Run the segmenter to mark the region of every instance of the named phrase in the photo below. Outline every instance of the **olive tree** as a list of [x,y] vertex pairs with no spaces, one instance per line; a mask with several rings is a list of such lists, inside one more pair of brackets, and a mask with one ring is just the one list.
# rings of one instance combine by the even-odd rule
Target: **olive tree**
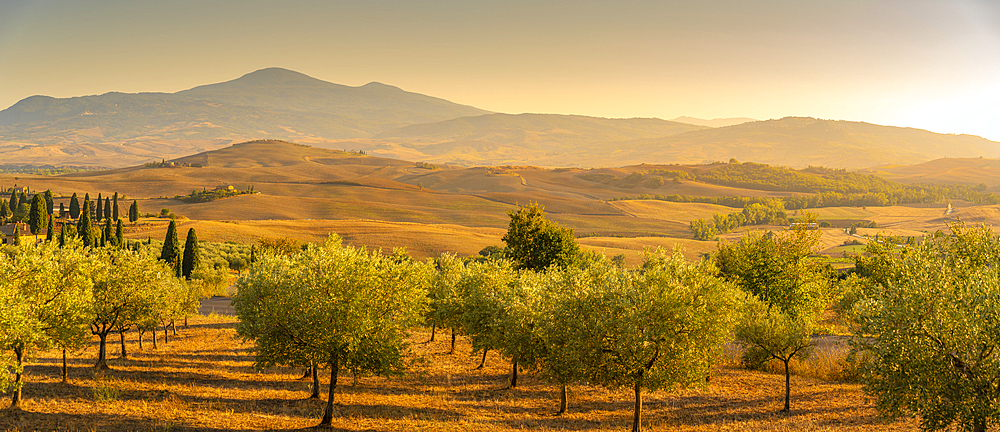
[[677,249],[672,254],[658,249],[648,253],[642,272],[631,272],[612,266],[603,267],[598,274],[580,280],[576,295],[564,304],[571,308],[562,315],[566,339],[573,342],[565,349],[570,349],[581,364],[586,381],[611,388],[630,387],[634,390],[633,432],[641,430],[642,392],[704,385],[710,369],[728,338],[735,319],[733,312],[739,302],[738,291],[730,284],[715,277],[710,261],[699,265],[688,263]]
[[454,354],[456,335],[462,328],[462,314],[465,308],[463,304],[464,294],[460,290],[459,282],[465,273],[465,264],[453,254],[445,253],[435,260],[436,271],[432,278],[428,293],[429,300],[427,318],[432,326],[431,342],[433,341],[436,328],[451,328],[451,349],[449,354]]
[[476,262],[469,265],[466,272],[458,283],[458,290],[463,293],[462,305],[464,309],[461,316],[463,330],[471,342],[473,353],[482,352],[482,360],[477,369],[483,367],[489,350],[499,349],[504,345],[507,334],[503,325],[512,288],[517,278],[517,274],[511,262],[506,260],[496,260],[494,261]]
[[51,243],[39,245],[26,245],[15,250],[12,257],[0,253],[0,389],[12,388],[12,407],[20,406],[23,383],[23,369],[31,354],[36,350],[79,343],[81,322],[86,317],[81,311],[87,311],[87,296],[90,286],[85,267],[87,260],[77,248],[61,249]]
[[405,367],[406,338],[408,329],[422,316],[431,269],[427,264],[393,260],[380,253],[342,246],[339,237],[331,236],[323,246],[312,246],[292,255],[285,256],[272,253],[262,253],[254,264],[237,282],[238,291],[233,301],[238,317],[237,332],[242,338],[255,342],[256,366],[285,365],[328,365],[332,371],[328,398],[321,425],[332,424],[334,397],[339,372],[343,367],[360,373],[397,374]]
[[875,398],[878,410],[889,418],[917,414],[923,430],[957,429],[982,432],[1000,419],[1000,298],[1000,269],[997,257],[1000,252],[1000,240],[987,226],[968,227],[958,224],[952,226],[952,236],[938,234],[919,243],[899,246],[869,242],[867,257],[859,257],[859,262],[870,283],[860,284],[861,292],[850,316],[854,332],[853,347],[859,355],[861,379],[867,393]]
[[111,249],[91,249],[91,253],[94,257],[95,267],[92,273],[93,286],[93,312],[90,325],[92,334],[99,337],[98,358],[95,364],[95,369],[108,369],[107,360],[107,338],[110,333],[121,326],[127,321],[138,322],[145,321],[140,312],[161,310],[161,308],[153,308],[154,293],[162,292],[172,286],[174,271],[149,254],[122,249]]
[[765,233],[751,233],[737,242],[722,244],[714,258],[722,277],[734,283],[746,293],[748,297],[735,337],[737,343],[744,348],[743,363],[750,368],[760,367],[769,360],[775,359],[784,363],[785,389],[783,412],[790,411],[790,363],[793,358],[804,358],[810,354],[812,346],[811,339],[815,320],[830,301],[830,284],[823,266],[807,259],[818,240],[819,231],[797,229],[785,234]]

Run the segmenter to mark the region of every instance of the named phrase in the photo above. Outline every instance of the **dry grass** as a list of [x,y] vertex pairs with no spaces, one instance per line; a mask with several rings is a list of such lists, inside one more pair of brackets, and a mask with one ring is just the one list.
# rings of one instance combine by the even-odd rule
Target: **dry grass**
[[[307,399],[309,382],[297,380],[302,369],[280,367],[255,372],[249,347],[234,340],[233,319],[212,316],[192,318],[190,329],[181,328],[180,336],[154,351],[147,342],[144,352],[138,352],[133,339],[128,345],[133,354],[129,360],[111,360],[112,371],[97,375],[90,369],[94,348],[71,362],[70,382],[60,384],[57,352],[46,353],[29,366],[23,413],[0,412],[0,430],[142,431],[151,430],[284,430],[308,428],[318,424],[325,403]],[[479,359],[470,355],[468,343],[460,337],[456,355],[448,355],[448,334],[439,332],[437,342],[425,343],[427,332],[419,332],[413,337],[416,362],[408,375],[398,378],[360,377],[355,385],[350,374],[343,375],[338,390],[334,431],[506,431],[525,430],[560,431],[619,431],[627,428],[631,419],[631,391],[578,386],[570,387],[570,413],[555,417],[558,400],[557,388],[523,374],[517,390],[505,389],[509,364],[491,352],[484,370],[474,370]],[[780,415],[783,375],[761,372],[748,372],[730,365],[717,367],[706,389],[646,394],[644,419],[649,430],[914,430],[914,422],[883,423],[865,402],[858,385],[793,376],[793,413]],[[117,344],[111,346],[111,354],[117,354]]]

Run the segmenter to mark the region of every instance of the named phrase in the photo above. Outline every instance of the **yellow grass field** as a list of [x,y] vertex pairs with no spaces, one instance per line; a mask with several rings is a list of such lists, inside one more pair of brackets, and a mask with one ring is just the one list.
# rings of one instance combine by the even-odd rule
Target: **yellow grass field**
[[[192,317],[189,328],[180,327],[179,335],[153,349],[148,338],[139,352],[134,333],[127,334],[129,359],[118,359],[118,341],[109,344],[112,371],[95,374],[91,368],[96,347],[70,359],[69,382],[60,383],[59,367],[61,360],[57,352],[44,352],[28,366],[22,412],[0,411],[0,430],[25,432],[40,430],[93,431],[300,430],[319,423],[325,402],[308,398],[310,381],[300,380],[302,369],[282,367],[254,370],[251,347],[235,339],[234,320],[228,317]],[[436,342],[426,343],[430,333],[421,330],[411,337],[413,366],[403,377],[354,377],[343,371],[337,388],[333,431],[619,431],[628,429],[631,419],[631,391],[571,385],[568,414],[554,416],[558,403],[557,387],[523,374],[517,389],[505,389],[510,364],[491,352],[485,369],[474,370],[480,358],[471,355],[469,343],[459,336],[456,355],[448,355],[448,333],[439,331]],[[717,366],[707,388],[645,394],[644,426],[650,431],[798,431],[916,431],[915,421],[884,422],[866,401],[858,385],[793,376],[792,413],[781,414],[784,378],[781,374],[745,371],[734,366]]]

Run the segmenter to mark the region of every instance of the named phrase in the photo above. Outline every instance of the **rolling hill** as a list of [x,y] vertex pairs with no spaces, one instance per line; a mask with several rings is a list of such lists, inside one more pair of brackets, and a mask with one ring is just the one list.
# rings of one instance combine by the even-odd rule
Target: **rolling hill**
[[671,120],[677,122],[709,127],[713,128],[730,126],[749,122],[758,121],[754,119],[744,117],[730,118],[725,118],[703,119],[686,116],[682,116]]
[[978,158],[944,158],[913,165],[892,165],[873,168],[871,171],[881,176],[895,181],[914,184],[925,183],[947,183],[971,185],[975,186],[983,184],[991,191],[1000,191],[1000,159]]
[[617,143],[618,152],[609,155],[608,159],[622,164],[639,163],[701,163],[732,158],[776,165],[784,165],[796,167],[819,166],[842,168],[862,168],[888,164],[911,164],[942,157],[1000,157],[1000,144],[977,136],[940,134],[918,129],[893,127],[857,122],[827,120],[804,117],[787,117],[780,119],[745,123],[732,126],[694,131],[667,137]]

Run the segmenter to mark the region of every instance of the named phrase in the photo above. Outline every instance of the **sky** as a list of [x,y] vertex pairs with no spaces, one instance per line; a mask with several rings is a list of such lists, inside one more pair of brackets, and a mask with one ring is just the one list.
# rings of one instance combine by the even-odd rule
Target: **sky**
[[355,86],[376,81],[492,111],[574,114],[608,117],[748,117],[758,119],[804,116],[919,128],[944,133],[969,133],[1000,141],[1000,2],[993,0],[745,0],[487,1],[465,0],[270,1],[186,0],[154,1],[0,0],[0,109],[31,95],[70,97],[111,92],[175,92],[200,85],[231,80],[258,69],[281,66],[330,82]]

